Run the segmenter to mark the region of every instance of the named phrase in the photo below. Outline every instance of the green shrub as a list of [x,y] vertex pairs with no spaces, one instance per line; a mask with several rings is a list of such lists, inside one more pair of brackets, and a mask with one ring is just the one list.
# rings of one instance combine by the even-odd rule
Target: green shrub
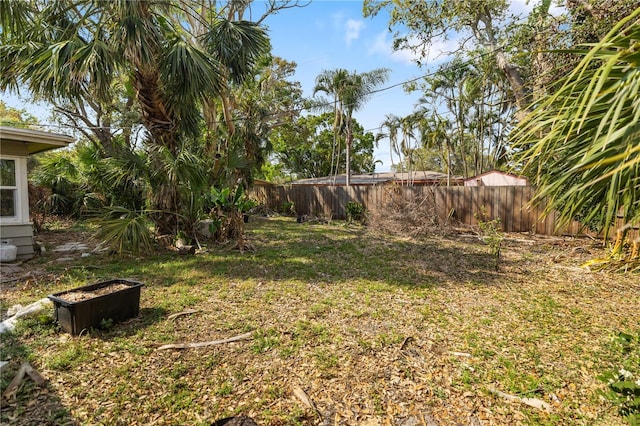
[[286,201],[282,204],[280,213],[295,216],[296,212],[294,203],[289,201]]
[[355,221],[362,223],[364,223],[365,219],[366,210],[365,206],[361,203],[353,201],[349,201],[346,205],[346,210],[347,220],[350,224]]
[[484,243],[488,245],[490,249],[490,253],[494,259],[496,272],[499,269],[499,264],[501,253],[501,246],[504,236],[500,229],[500,219],[498,218],[487,220],[487,212],[483,206],[480,214],[476,216],[480,230],[481,238]]

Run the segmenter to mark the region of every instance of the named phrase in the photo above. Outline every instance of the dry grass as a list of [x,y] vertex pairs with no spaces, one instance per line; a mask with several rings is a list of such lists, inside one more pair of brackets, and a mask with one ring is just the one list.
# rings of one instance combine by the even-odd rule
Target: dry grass
[[[94,330],[78,338],[62,334],[44,318],[31,320],[2,342],[2,354],[10,353],[13,369],[26,359],[50,380],[44,392],[26,384],[15,401],[2,403],[2,421],[6,424],[210,424],[216,419],[244,412],[262,425],[405,425],[623,424],[613,407],[597,398],[598,374],[617,366],[621,356],[610,344],[616,332],[639,329],[640,286],[638,276],[588,271],[577,267],[581,262],[601,255],[602,249],[594,241],[510,235],[503,243],[500,270],[496,272],[487,246],[474,237],[456,236],[424,240],[384,237],[356,227],[298,223],[292,217],[252,220],[247,235],[256,251],[242,254],[222,248],[188,258],[155,253],[139,259],[92,257],[70,264],[48,263],[50,254],[29,264],[47,273],[2,289],[3,308],[18,302],[25,304],[45,295],[108,278],[132,278],[143,282],[140,317],[104,330]],[[253,339],[199,349],[156,350],[162,344],[222,339],[251,331]],[[492,387],[509,394],[540,399],[554,405],[552,414],[507,401],[488,392]],[[293,393],[300,387],[317,406],[317,414]],[[189,309],[198,312],[169,320],[169,315]]]

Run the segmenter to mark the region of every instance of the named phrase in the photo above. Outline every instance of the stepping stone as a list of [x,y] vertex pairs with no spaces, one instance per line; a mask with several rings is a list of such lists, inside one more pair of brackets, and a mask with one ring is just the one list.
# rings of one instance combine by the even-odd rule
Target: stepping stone
[[77,242],[69,242],[56,247],[53,251],[56,252],[61,252],[82,251],[86,251],[88,250],[88,246],[86,244]]

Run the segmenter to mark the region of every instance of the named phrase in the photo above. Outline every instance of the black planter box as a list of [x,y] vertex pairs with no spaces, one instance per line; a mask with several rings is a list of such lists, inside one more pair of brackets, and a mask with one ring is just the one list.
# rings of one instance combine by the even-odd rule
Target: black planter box
[[[113,279],[49,295],[48,298],[54,303],[56,319],[63,330],[73,335],[78,335],[86,329],[99,327],[103,320],[110,320],[115,323],[137,316],[139,314],[140,288],[144,285],[140,282],[124,279]],[[119,285],[121,284],[127,287],[109,293],[90,297],[91,293],[112,285]],[[71,293],[87,293],[86,300],[73,301],[65,300],[65,295]]]

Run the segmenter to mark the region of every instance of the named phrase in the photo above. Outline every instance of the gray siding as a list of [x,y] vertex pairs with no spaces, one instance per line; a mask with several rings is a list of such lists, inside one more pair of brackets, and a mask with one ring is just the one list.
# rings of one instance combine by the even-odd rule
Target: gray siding
[[0,240],[11,240],[11,244],[15,245],[18,248],[17,253],[17,259],[25,259],[33,257],[34,253],[33,242],[33,230],[31,224],[20,224],[16,225],[2,225],[0,228]]

